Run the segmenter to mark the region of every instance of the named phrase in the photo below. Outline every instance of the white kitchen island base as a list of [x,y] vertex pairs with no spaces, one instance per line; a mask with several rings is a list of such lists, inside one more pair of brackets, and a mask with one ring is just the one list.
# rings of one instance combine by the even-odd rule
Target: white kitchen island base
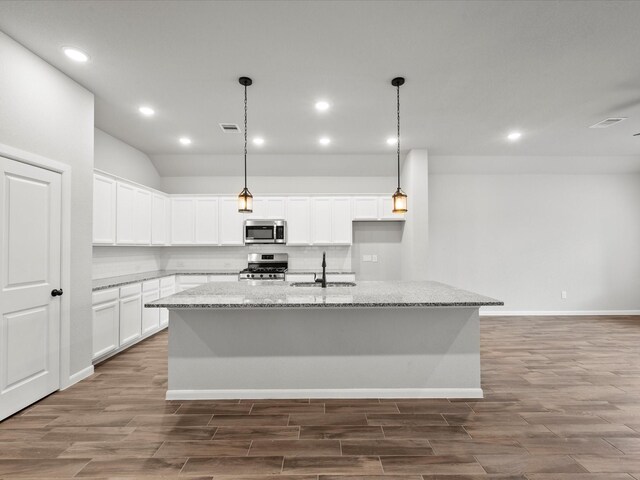
[[481,398],[479,319],[479,307],[350,307],[282,308],[273,306],[260,308],[173,308],[167,305],[170,310],[167,400],[318,398]]

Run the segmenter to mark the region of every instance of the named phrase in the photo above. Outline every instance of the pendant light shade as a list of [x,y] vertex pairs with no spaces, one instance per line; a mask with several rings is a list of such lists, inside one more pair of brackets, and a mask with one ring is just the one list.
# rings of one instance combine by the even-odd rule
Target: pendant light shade
[[242,213],[251,213],[253,209],[253,196],[247,188],[245,187],[241,192],[238,197],[238,211]]
[[239,82],[244,88],[244,187],[238,197],[238,212],[243,213],[251,213],[253,210],[253,197],[247,187],[247,87],[253,83],[250,77],[240,77]]
[[407,196],[399,187],[393,195],[393,213],[407,213]]
[[393,201],[393,213],[397,213],[401,214],[407,212],[407,195],[402,190],[400,184],[400,92],[400,86],[405,83],[405,79],[402,77],[396,77],[391,82],[392,86],[396,87],[397,109],[397,139],[396,143],[397,147],[397,189],[392,197]]

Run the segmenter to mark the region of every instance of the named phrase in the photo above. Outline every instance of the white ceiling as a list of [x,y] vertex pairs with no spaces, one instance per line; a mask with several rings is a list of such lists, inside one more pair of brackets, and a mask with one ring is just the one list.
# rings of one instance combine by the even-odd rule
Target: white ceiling
[[[408,79],[402,90],[403,149],[427,147],[432,154],[479,155],[636,155],[640,153],[640,118],[640,2],[588,1],[496,2],[492,1],[448,2],[397,1],[217,2],[0,1],[0,28],[96,94],[96,126],[150,154],[232,154],[240,151],[242,136],[221,133],[218,122],[242,123],[242,89],[236,78],[247,74],[255,80],[249,91],[250,135],[263,135],[267,142],[259,151],[269,154],[358,154],[394,152],[384,141],[395,130],[395,92],[388,82],[398,74]],[[63,45],[76,45],[91,54],[91,61],[83,65],[72,63],[60,52]],[[629,120],[609,129],[595,130],[586,127],[609,116],[628,116]],[[152,119],[141,118],[136,109],[139,104],[153,104],[158,114]],[[312,108],[316,99],[327,99],[332,105],[330,112],[319,114]],[[524,138],[516,144],[504,140],[511,129],[521,129]],[[187,150],[176,142],[180,135],[190,135],[194,142]],[[330,147],[322,149],[316,141],[323,134],[334,139]]]

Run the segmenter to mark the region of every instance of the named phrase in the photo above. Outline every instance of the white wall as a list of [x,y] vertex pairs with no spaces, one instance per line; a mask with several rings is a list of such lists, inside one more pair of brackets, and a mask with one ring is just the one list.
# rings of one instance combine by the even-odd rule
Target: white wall
[[[353,245],[351,249],[351,263],[353,270],[357,272],[357,279],[362,280],[402,280],[402,265],[400,260],[402,255],[401,243],[405,222],[359,222],[353,222]],[[364,255],[370,256],[377,255],[377,262],[363,260]]]
[[71,297],[71,349],[70,370],[72,374],[91,365],[91,325],[92,193],[94,122],[94,97],[91,93],[23,47],[4,34],[0,32],[0,143],[47,157],[70,165],[72,169],[71,206],[71,291],[64,293]]
[[411,150],[408,154],[401,170],[402,188],[407,195],[407,207],[406,220],[401,241],[402,253],[401,257],[402,279],[407,280],[425,280],[427,276],[427,249],[429,238],[429,200],[428,196],[429,188],[429,160],[427,150]]
[[299,246],[254,245],[256,246],[220,247],[136,247],[102,246],[94,247],[93,274],[96,279],[149,271],[162,270],[232,270],[239,271],[247,267],[247,254],[251,252],[263,252],[272,253],[285,252],[289,254],[289,269],[300,270],[321,271],[322,251],[327,251],[327,264],[329,269],[352,271],[351,247],[343,246],[309,247]]
[[160,270],[163,269],[162,248],[154,247],[99,246],[93,246],[93,278],[95,279],[111,277],[136,273]]
[[285,252],[289,254],[289,270],[298,270],[321,271],[322,252],[327,251],[327,269],[351,271],[351,248],[346,246],[327,246],[323,247],[303,246],[253,245],[255,246],[221,247],[168,247],[163,250],[163,264],[165,269],[203,269],[240,270],[247,267],[247,254],[252,252],[275,253]]
[[[429,178],[429,278],[451,284],[504,300],[506,311],[573,311],[640,310],[640,175],[632,173],[610,175],[520,174],[432,174]],[[567,300],[560,299],[562,290],[567,291]]]
[[[248,186],[253,195],[285,193],[291,194],[332,193],[383,193],[388,192],[390,196],[395,189],[396,181],[394,177],[374,176],[349,176],[345,177],[333,176],[249,176],[248,181]],[[244,186],[244,177],[216,176],[201,176],[199,177],[162,177],[162,190],[168,193],[201,194],[209,193],[228,194],[238,194]]]
[[94,160],[95,168],[100,169],[112,174],[141,184],[150,187],[158,189],[161,187],[161,179],[155,167],[147,155],[124,142],[112,136],[101,130],[96,128],[95,131],[95,158]]

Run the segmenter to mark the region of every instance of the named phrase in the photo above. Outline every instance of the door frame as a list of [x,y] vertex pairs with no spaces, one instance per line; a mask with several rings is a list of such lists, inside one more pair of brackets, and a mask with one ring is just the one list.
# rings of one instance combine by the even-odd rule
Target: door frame
[[[71,208],[71,173],[72,169],[70,165],[49,158],[0,143],[0,156],[23,163],[55,172],[61,175],[61,271],[60,288],[71,293],[70,283],[71,233],[71,222],[70,218]],[[63,390],[74,383],[71,378],[70,365],[70,339],[71,329],[70,314],[71,310],[70,295],[61,295],[60,300],[60,335],[59,344],[60,350],[59,389]]]

